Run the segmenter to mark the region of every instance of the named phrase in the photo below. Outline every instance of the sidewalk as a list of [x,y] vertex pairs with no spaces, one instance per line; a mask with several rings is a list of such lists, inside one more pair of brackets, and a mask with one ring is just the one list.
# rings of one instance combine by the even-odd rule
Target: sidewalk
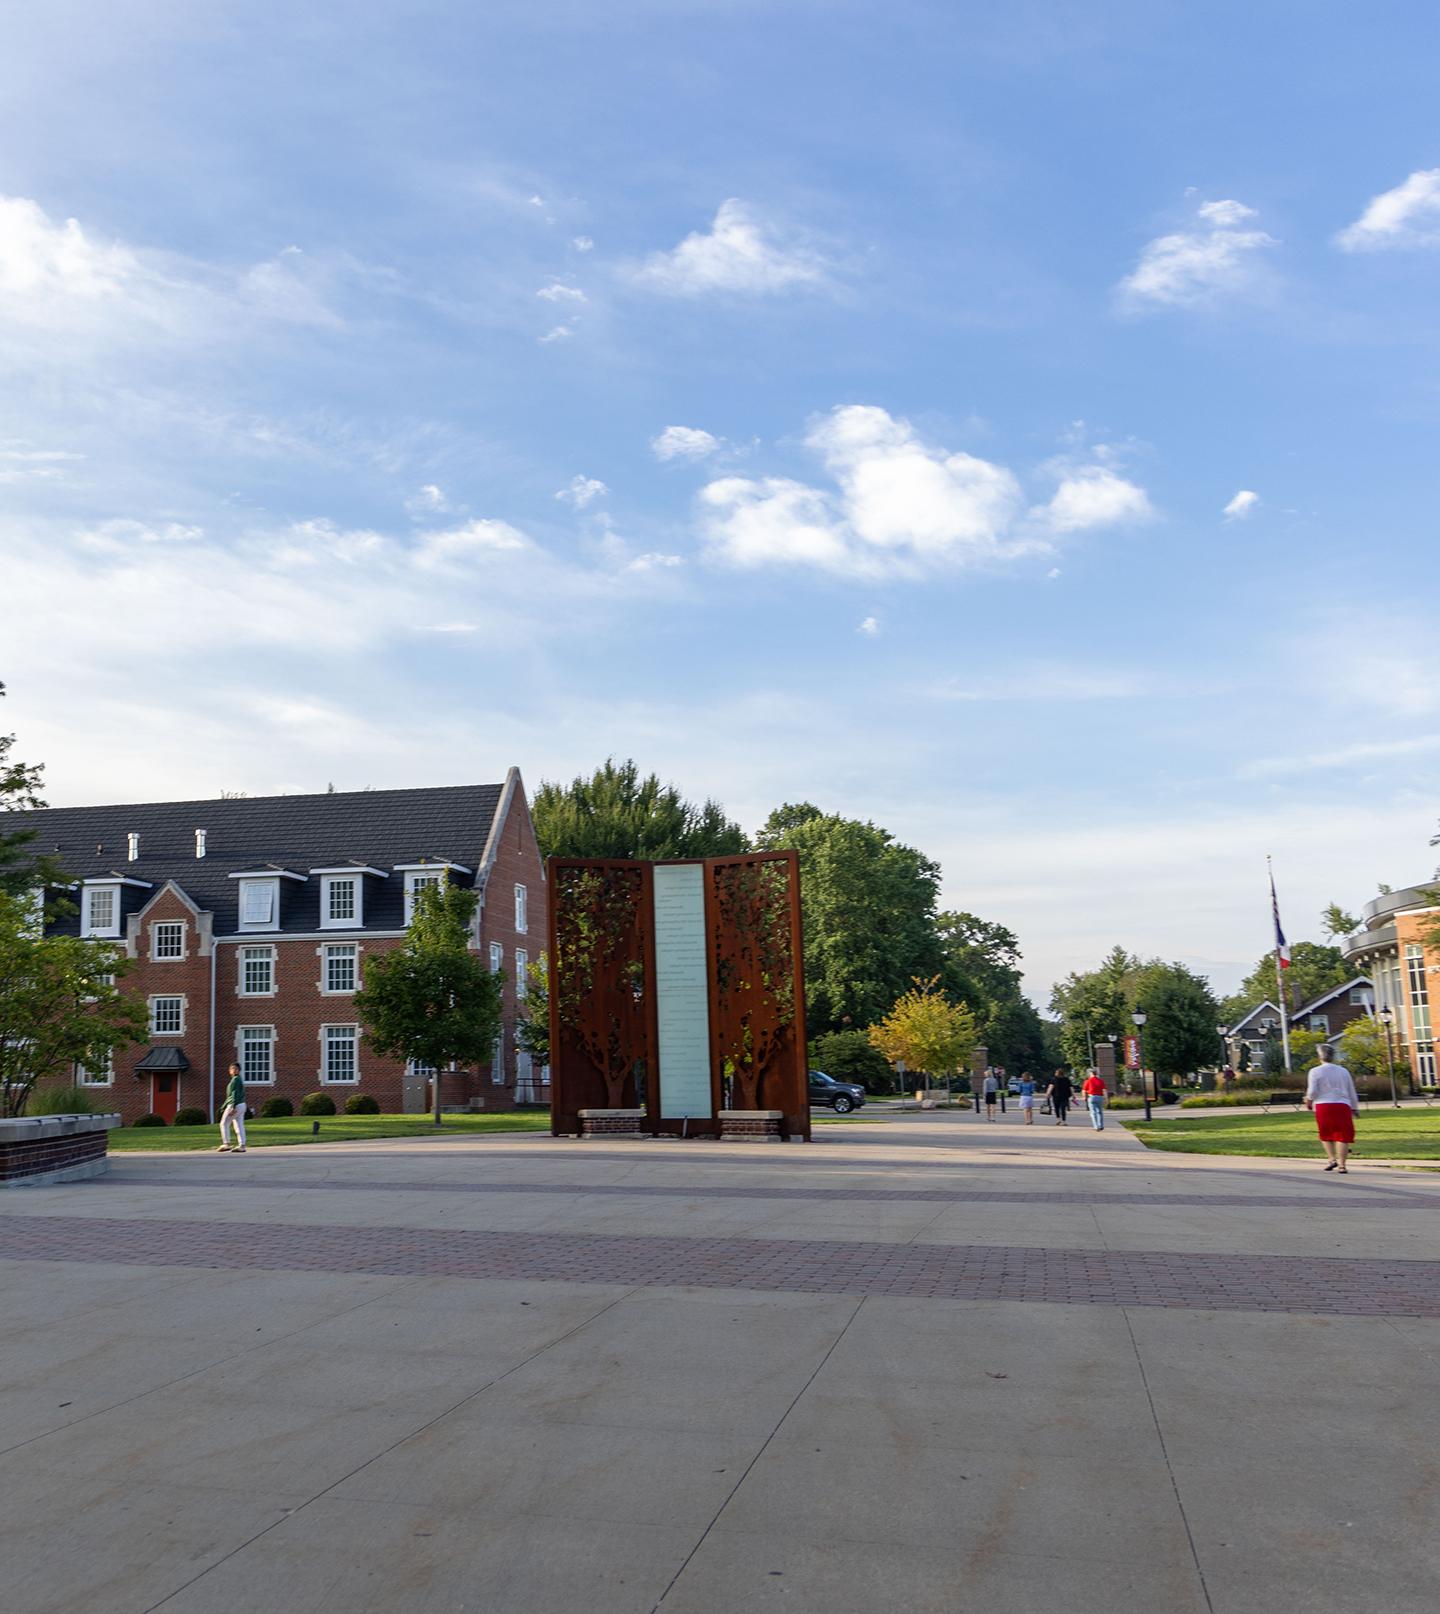
[[1436,1469],[1428,1409],[1440,1336],[1440,1180],[1360,1168],[1339,1183],[1307,1163],[1152,1153],[1126,1132],[928,1112],[818,1131],[811,1146],[574,1142],[515,1136],[203,1155],[128,1155],[94,1182],[11,1194],[0,1217],[0,1473],[9,1525],[1,1602],[8,1614],[270,1614],[652,1614],[890,1614],[1153,1614],[1303,1614],[1430,1611],[1440,1563],[1431,1517]]

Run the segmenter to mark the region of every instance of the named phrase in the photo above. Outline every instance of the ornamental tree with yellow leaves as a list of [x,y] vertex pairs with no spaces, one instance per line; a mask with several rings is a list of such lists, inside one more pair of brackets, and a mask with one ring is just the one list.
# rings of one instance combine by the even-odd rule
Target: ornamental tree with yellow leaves
[[893,1064],[903,1061],[907,1069],[935,1077],[950,1077],[965,1066],[977,1042],[977,1019],[964,1003],[952,1003],[938,987],[939,975],[926,980],[916,977],[914,987],[897,1000],[886,1017],[868,1030],[869,1041]]

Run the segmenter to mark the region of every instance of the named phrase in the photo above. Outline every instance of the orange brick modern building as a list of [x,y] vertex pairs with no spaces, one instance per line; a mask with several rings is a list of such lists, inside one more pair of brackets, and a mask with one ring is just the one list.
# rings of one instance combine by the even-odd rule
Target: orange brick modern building
[[472,888],[481,895],[473,945],[492,968],[505,974],[504,1022],[493,1060],[484,1068],[443,1073],[442,1102],[491,1108],[546,1097],[545,1076],[515,1044],[515,1022],[527,964],[539,958],[546,930],[545,877],[519,772],[512,767],[503,784],[56,809],[26,815],[38,832],[36,850],[55,854],[78,885],[72,893],[79,912],[53,929],[120,942],[134,962],[121,987],[148,1004],[148,1042],[116,1056],[110,1069],[77,1073],[77,1081],[129,1121],[151,1110],[170,1120],[179,1108],[198,1107],[214,1118],[230,1061],[242,1065],[252,1109],[274,1094],[292,1101],[323,1088],[342,1105],[353,1092],[373,1095],[385,1111],[427,1109],[433,1072],[406,1068],[367,1049],[352,1003],[368,959],[401,945],[417,890],[442,880]]

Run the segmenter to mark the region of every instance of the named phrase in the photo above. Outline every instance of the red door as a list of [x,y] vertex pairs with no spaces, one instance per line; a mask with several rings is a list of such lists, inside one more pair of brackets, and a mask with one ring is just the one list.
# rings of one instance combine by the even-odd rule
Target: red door
[[173,1123],[178,1107],[178,1076],[172,1072],[152,1076],[152,1111],[163,1117],[167,1124]]

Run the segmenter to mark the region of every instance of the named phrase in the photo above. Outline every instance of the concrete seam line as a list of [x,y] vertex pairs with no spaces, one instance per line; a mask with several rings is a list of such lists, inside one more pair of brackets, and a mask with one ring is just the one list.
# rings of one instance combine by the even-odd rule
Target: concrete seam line
[[321,1489],[303,1503],[241,1542],[146,1609],[143,1614],[152,1614],[273,1530],[295,1518],[306,1508],[409,1440],[436,1426],[446,1418],[529,1364],[540,1356],[577,1334],[615,1306],[632,1297],[639,1290],[632,1288],[615,1297],[566,1331],[538,1347],[521,1361],[444,1409],[432,1418],[410,1430]]
[[827,1363],[845,1336],[869,1297],[860,1300],[811,1374],[755,1453],[725,1497],[720,1506],[676,1571],[652,1609],[652,1614],[657,1613],[748,1476]]
[[1184,1528],[1202,1593],[1207,1608],[1213,1613],[1214,1608],[1189,1519],[1184,1507],[1177,1480],[1170,1458],[1140,1350],[1129,1314],[1128,1308],[1122,1307],[1121,1312],[1129,1335],[1158,1441]]

